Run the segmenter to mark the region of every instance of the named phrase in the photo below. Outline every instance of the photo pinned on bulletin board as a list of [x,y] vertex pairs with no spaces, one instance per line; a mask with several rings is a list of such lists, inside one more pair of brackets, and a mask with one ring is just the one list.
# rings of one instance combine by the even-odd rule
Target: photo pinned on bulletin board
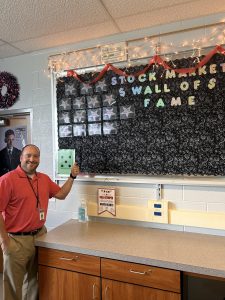
[[114,216],[116,216],[116,210],[115,193],[115,189],[101,188],[99,188],[98,191],[98,214],[101,214],[107,211]]
[[71,172],[71,168],[75,161],[75,149],[61,149],[59,150],[58,151],[58,160],[57,171],[57,175],[61,177],[65,177],[69,176],[70,172]]

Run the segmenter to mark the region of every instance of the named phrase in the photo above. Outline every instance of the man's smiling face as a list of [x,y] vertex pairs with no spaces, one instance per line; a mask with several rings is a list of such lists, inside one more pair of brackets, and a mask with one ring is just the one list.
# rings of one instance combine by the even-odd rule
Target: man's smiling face
[[30,174],[30,175],[35,173],[38,166],[40,162],[40,152],[38,148],[38,147],[31,145],[26,147],[25,147],[21,154],[20,159],[21,164],[21,168],[28,174]]

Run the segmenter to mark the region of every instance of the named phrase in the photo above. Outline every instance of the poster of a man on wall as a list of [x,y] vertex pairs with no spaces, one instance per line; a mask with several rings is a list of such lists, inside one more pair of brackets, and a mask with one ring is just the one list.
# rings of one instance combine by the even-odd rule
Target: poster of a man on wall
[[0,145],[0,176],[1,176],[10,171],[16,168],[20,163],[20,159],[21,149],[26,145],[27,141],[27,130],[26,126],[18,126],[16,127],[6,127],[0,128],[0,138],[1,136]]

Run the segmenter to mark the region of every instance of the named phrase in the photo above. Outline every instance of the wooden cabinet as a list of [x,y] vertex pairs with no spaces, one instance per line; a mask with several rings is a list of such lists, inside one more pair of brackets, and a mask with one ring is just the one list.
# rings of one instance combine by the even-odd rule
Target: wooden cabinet
[[118,299],[125,300],[179,300],[181,299],[181,295],[173,292],[165,291],[157,289],[155,289],[128,283],[116,281],[114,280],[102,279],[102,299],[105,300],[120,300]]
[[39,266],[39,287],[40,285],[39,294],[39,299],[42,300],[46,299],[63,300],[72,300],[91,299],[96,300],[100,299],[100,277],[92,276],[80,273],[68,271],[50,267],[44,266]]
[[92,275],[100,276],[100,258],[98,257],[81,254],[58,250],[43,248],[40,247],[38,253],[38,261],[40,265],[44,265],[67,270],[71,271],[75,271]]
[[44,300],[48,299],[61,300],[116,300],[181,300],[180,272],[171,270],[144,265],[96,257],[82,254],[44,248],[39,248],[38,254],[39,266],[39,299]]
[[100,285],[100,258],[92,256],[44,248],[39,248],[38,254],[39,264],[39,299],[42,300],[50,299],[59,300],[98,300],[101,298]]
[[128,300],[138,300],[136,299],[148,300],[152,299],[157,300],[181,300],[180,273],[181,272],[172,270],[131,263],[107,259],[101,259],[101,276],[103,277],[102,284],[102,300],[115,300],[119,299]]

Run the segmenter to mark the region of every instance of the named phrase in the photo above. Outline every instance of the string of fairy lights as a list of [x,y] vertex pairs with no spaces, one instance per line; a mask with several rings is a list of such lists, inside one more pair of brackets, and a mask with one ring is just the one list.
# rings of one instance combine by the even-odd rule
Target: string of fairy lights
[[[225,23],[224,21],[220,23],[190,30],[186,30],[173,33],[161,34],[156,36],[146,37],[128,41],[125,43],[126,61],[122,62],[123,67],[129,67],[133,65],[142,64],[156,54],[161,56],[164,61],[171,61],[175,69],[176,66],[173,61],[178,58],[196,57],[195,58],[194,62],[198,63],[201,56],[207,52],[209,48],[218,45],[225,45]],[[93,72],[98,71],[105,65],[104,61],[102,61],[101,50],[102,45],[98,45],[92,48],[60,53],[49,57],[48,62],[48,68],[51,73],[55,73],[59,75],[61,72],[74,69],[80,74],[87,72],[87,68]],[[195,38],[191,39],[191,35],[195,36]]]

